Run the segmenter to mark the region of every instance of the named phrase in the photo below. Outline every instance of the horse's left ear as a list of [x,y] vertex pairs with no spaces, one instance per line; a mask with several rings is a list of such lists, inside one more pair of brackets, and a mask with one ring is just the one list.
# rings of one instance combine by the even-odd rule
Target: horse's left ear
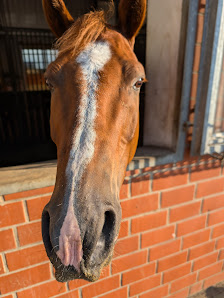
[[123,35],[127,38],[132,46],[134,46],[135,38],[137,35],[143,24],[145,18],[146,12],[146,0],[120,0],[119,7],[118,6],[119,22],[119,29]]
[[62,35],[74,22],[74,20],[72,16],[71,16],[64,3],[63,0],[42,0],[42,3],[45,16],[49,26],[51,30],[54,34],[58,38],[62,36]]

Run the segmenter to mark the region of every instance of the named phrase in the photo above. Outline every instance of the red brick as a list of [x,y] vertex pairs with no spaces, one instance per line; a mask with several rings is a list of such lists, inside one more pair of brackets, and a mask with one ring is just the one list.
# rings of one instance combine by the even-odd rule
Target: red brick
[[224,224],[221,224],[215,227],[213,227],[213,229],[212,238],[216,238],[222,236],[224,236]]
[[61,295],[57,296],[57,298],[80,298],[79,293],[79,291],[77,290],[73,291],[71,291]]
[[40,298],[38,297],[44,298],[53,297],[51,296],[57,295],[66,291],[66,287],[65,284],[61,283],[58,282],[54,280],[31,288],[26,290],[20,291],[22,292],[17,292],[17,297],[20,298]]
[[118,240],[115,246],[114,253],[114,257],[118,257],[124,254],[129,254],[127,253],[133,252],[137,250],[138,250],[139,244],[139,238],[138,236],[134,236],[132,237],[127,238],[119,240]]
[[126,221],[122,221],[120,227],[119,236],[118,234],[118,239],[128,236],[129,230],[129,223],[127,219]]
[[179,207],[172,208],[170,211],[170,222],[174,222],[190,217],[197,215],[200,213],[201,202],[199,201],[197,202],[196,202]]
[[120,196],[119,196],[121,200],[124,199],[128,198],[129,196],[129,184],[127,183],[123,183],[123,185],[121,187],[120,192]]
[[[176,163],[177,168],[178,167],[189,166],[189,164],[194,164],[198,162],[199,161],[199,157],[197,156],[191,156],[189,147],[187,148],[186,149],[184,153],[184,160]],[[192,101],[192,98],[189,100]]]
[[[199,162],[214,162],[214,157],[210,156],[212,155],[206,154],[204,155],[199,157]],[[205,0],[199,0],[202,2],[203,1],[207,1]]]
[[181,249],[184,249],[200,244],[209,240],[210,233],[210,229],[206,229],[208,230],[205,230],[195,233],[191,235],[185,236],[183,239],[183,248]]
[[188,169],[180,169],[176,170],[168,171],[164,173],[158,173],[154,174],[153,181],[153,191],[174,187],[185,184],[187,183],[188,175]]
[[125,273],[123,273],[122,280],[122,285],[126,285],[134,282],[141,279],[145,279],[144,278],[154,274],[155,272],[156,265],[155,263],[151,263],[136,269],[132,269],[129,271]]
[[214,225],[220,223],[222,223],[224,219],[224,209],[222,210],[220,210],[210,213],[208,219],[208,224],[209,226]]
[[145,264],[147,261],[147,251],[139,251],[141,252],[134,253],[130,255],[121,257],[121,258],[113,260],[112,265],[112,274],[113,274],[130,269],[131,268]]
[[140,174],[141,170],[140,169],[136,169],[134,170],[126,171],[125,177],[129,177],[135,175]]
[[108,264],[107,266],[103,268],[100,275],[100,279],[102,279],[106,277],[110,276],[110,267]]
[[211,241],[211,242],[206,243],[202,245],[198,246],[195,247],[190,249],[189,258],[189,260],[191,260],[202,256],[210,253],[213,252],[213,251],[215,247],[215,241]]
[[29,217],[30,220],[33,220],[40,219],[42,214],[43,209],[48,202],[49,202],[50,196],[46,196],[42,197],[33,199],[27,200],[27,205]]
[[185,289],[184,289],[169,296],[169,298],[187,298],[188,296],[189,289],[187,288]]
[[10,249],[12,249],[16,247],[16,245],[14,237],[13,230],[11,229],[7,229],[9,230],[4,230],[0,232],[0,252],[2,251],[6,251]]
[[4,272],[4,268],[1,254],[0,257],[0,274],[3,274]]
[[136,196],[144,194],[149,193],[150,177],[149,175],[144,175],[146,176],[142,176],[134,178],[131,181],[131,197]]
[[173,190],[165,191],[162,192],[161,204],[162,208],[164,208],[169,207],[174,205],[179,204],[193,200],[195,187],[194,185],[190,185],[185,187]]
[[158,209],[158,194],[154,194],[150,195],[137,198],[131,198],[130,200],[126,200],[121,202],[122,213],[122,217],[125,218],[140,214],[152,211]]
[[190,273],[191,269],[191,263],[187,263],[185,264],[180,266],[174,269],[169,270],[165,272],[164,271],[163,282],[164,284],[171,281],[175,280],[181,277]]
[[0,207],[0,227],[6,227],[8,226],[17,224],[22,223],[25,221],[23,206],[22,202],[15,202],[17,203],[12,203],[1,206]]
[[162,298],[167,296],[168,294],[168,285],[163,285],[165,286],[162,286],[154,290],[152,290],[143,294],[138,297],[140,298],[147,298],[151,297],[152,298]]
[[150,277],[130,285],[130,296],[136,295],[158,286],[160,285],[161,277],[161,275],[155,275],[151,277]]
[[127,287],[123,287],[110,293],[106,294],[102,296],[99,297],[101,298],[112,298],[116,297],[121,298],[127,298],[128,296],[128,294]]
[[42,244],[40,245],[39,245],[23,249],[8,253],[6,255],[7,264],[10,271],[12,271],[42,262],[48,260],[45,250],[44,245]]
[[120,284],[120,280],[119,275],[104,279],[100,281],[87,286],[82,289],[82,297],[85,298],[91,298],[118,288]]
[[203,205],[202,212],[206,212],[221,208],[223,208],[224,206],[224,194],[223,194],[221,195],[220,195],[208,198],[203,200]]
[[199,216],[195,218],[182,222],[177,225],[177,237],[182,236],[195,231],[205,228],[206,220],[206,215],[202,215],[204,216]]
[[191,173],[190,176],[190,181],[194,182],[195,181],[204,180],[202,179],[207,179],[221,175],[221,170],[220,163],[216,164],[210,163],[211,164],[204,165],[200,165],[192,167]]
[[14,296],[12,295],[6,295],[8,296],[4,296],[4,298],[14,298]]
[[175,281],[171,283],[171,293],[173,293],[179,291],[179,290],[189,286],[194,283],[196,282],[197,278],[197,274],[195,273],[188,275]]
[[202,282],[197,282],[199,283],[195,283],[194,285],[191,285],[189,293],[189,295],[192,295],[202,290]]
[[187,260],[187,251],[183,252],[176,254],[164,259],[158,261],[158,272],[164,271],[177,266],[181,264],[186,262]]
[[26,198],[28,197],[40,195],[48,193],[52,193],[54,188],[54,186],[48,186],[50,187],[46,187],[35,189],[30,190],[16,193],[5,195],[4,196],[5,201],[18,199],[22,198]]
[[215,284],[224,280],[224,272],[220,272],[222,273],[219,273],[215,275],[210,277],[204,281],[204,288],[210,287],[211,286]]
[[199,198],[206,196],[208,196],[216,193],[223,192],[224,190],[224,177],[219,178],[215,179],[214,179],[199,183],[198,184],[196,197]]
[[173,239],[173,237],[175,230],[175,226],[168,226],[163,228],[154,230],[146,233],[142,234],[142,247],[144,248],[150,246],[167,241]]
[[157,212],[153,214],[147,215],[141,217],[135,218],[132,221],[132,225],[131,229],[132,233],[138,233],[144,231],[162,226],[166,224],[167,215],[167,211],[160,211],[162,212]]
[[217,239],[216,244],[216,249],[219,249],[224,247],[224,237]]
[[199,271],[199,275],[198,280],[201,280],[206,279],[206,278],[216,274],[217,273],[221,272],[222,270],[222,268],[223,262],[218,262],[220,263],[216,263]]
[[220,260],[224,259],[224,249],[221,249],[219,253],[219,260]]
[[17,231],[20,244],[20,246],[21,246],[33,243],[38,242],[42,240],[41,227],[41,221],[36,222],[27,224],[17,227]]
[[147,173],[148,171],[148,173],[152,172],[159,171],[166,169],[171,169],[173,167],[173,163],[171,163],[169,164],[160,165],[156,166],[143,168],[142,171],[143,173]]
[[74,289],[79,288],[86,285],[91,284],[91,283],[85,280],[77,279],[75,280],[73,280],[69,282],[69,290],[73,290]]
[[196,271],[211,264],[213,264],[217,261],[218,255],[218,251],[215,251],[214,253],[207,255],[194,261],[193,271]]
[[161,245],[159,245],[150,249],[150,261],[157,260],[161,258],[177,252],[180,250],[180,239],[179,239],[172,241],[168,243]]
[[4,275],[0,277],[1,293],[2,294],[6,294],[6,293],[15,291],[43,281],[50,279],[50,269],[49,264],[44,264],[35,267],[20,271],[15,273]]

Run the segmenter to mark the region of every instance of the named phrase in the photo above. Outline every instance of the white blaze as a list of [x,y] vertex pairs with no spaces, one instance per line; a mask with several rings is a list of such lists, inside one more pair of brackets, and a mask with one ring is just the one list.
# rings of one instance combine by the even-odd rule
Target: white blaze
[[[111,52],[108,43],[99,41],[88,45],[79,55],[76,59],[76,61],[81,67],[84,83],[82,87],[84,91],[81,99],[78,116],[79,120],[78,126],[73,137],[72,145],[66,170],[67,186],[67,194],[69,194],[68,210],[63,223],[59,239],[59,248],[58,255],[65,265],[74,265],[78,271],[79,269],[78,265],[81,260],[82,252],[74,257],[67,253],[73,246],[72,241],[78,242],[78,238],[81,241],[78,223],[74,213],[74,200],[78,191],[80,181],[86,167],[91,160],[94,154],[94,149],[96,134],[94,125],[97,111],[96,93],[98,88],[99,72],[111,58]],[[77,249],[80,250],[80,244],[77,243]]]
[[[73,146],[70,152],[70,156],[66,170],[67,179],[73,193],[76,190],[85,168],[92,158],[94,153],[94,145],[96,137],[96,133],[94,128],[94,124],[96,116],[97,105],[96,100],[96,93],[98,86],[99,71],[103,69],[104,65],[108,62],[111,57],[111,53],[110,48],[107,42],[94,42],[96,43],[89,44],[79,55],[75,61],[80,65],[82,71],[84,82],[83,88],[85,91],[81,99],[79,110],[79,124],[73,139]],[[75,197],[72,195],[71,200]]]

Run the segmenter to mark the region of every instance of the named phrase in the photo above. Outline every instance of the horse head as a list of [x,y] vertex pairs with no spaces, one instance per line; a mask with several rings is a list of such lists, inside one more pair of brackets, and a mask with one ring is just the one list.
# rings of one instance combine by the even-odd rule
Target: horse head
[[51,91],[51,113],[50,120],[51,136],[57,147],[57,173],[55,187],[49,203],[45,206],[42,216],[42,231],[45,248],[48,256],[55,268],[55,276],[57,280],[62,282],[78,278],[94,281],[98,279],[101,271],[111,260],[121,221],[121,210],[119,202],[119,192],[125,176],[126,167],[135,154],[138,140],[139,114],[139,90],[145,79],[145,75],[143,67],[138,61],[133,51],[135,38],[143,23],[146,9],[146,0],[121,0],[119,6],[119,24],[115,27],[108,24],[105,20],[103,12],[91,12],[74,21],[62,0],[43,0],[43,6],[46,18],[53,33],[59,38],[57,42],[58,55],[55,61],[50,64],[45,74],[46,81]]

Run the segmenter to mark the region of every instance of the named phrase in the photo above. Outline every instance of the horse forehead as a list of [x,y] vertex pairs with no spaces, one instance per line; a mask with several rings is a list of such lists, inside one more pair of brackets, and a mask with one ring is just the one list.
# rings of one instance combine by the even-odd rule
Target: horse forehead
[[120,33],[114,30],[107,30],[103,35],[102,33],[102,38],[106,40],[110,45],[113,52],[114,53],[118,56],[125,59],[126,60],[138,61],[136,56],[127,39]]
[[102,34],[102,39],[91,43],[86,46],[80,53],[76,58],[76,62],[81,65],[90,70],[90,65],[97,71],[101,70],[106,63],[113,58],[113,59],[117,57],[121,64],[122,60],[125,62],[130,60],[134,63],[138,62],[137,58],[130,46],[127,40],[119,33],[113,30],[109,30],[105,32],[107,33]]
[[80,64],[84,68],[89,70],[87,71],[97,71],[101,70],[104,66],[111,58],[111,51],[110,44],[106,41],[98,41],[91,43],[80,53],[76,59],[76,62]]

